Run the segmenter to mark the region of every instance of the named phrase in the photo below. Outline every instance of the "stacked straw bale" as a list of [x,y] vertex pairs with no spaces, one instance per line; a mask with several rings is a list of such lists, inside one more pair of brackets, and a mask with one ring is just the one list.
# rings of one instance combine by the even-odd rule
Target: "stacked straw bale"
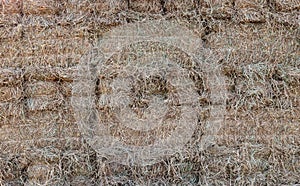
[[[188,185],[207,184],[211,185],[248,184],[292,185],[299,184],[300,157],[300,43],[299,0],[275,0],[271,1],[259,0],[200,0],[196,1],[180,0],[152,0],[148,1],[128,0],[69,0],[65,1],[53,0],[5,0],[0,3],[0,158],[0,185],[37,184],[54,185],[111,184],[184,184]],[[228,79],[228,90],[230,94],[227,101],[226,121],[220,130],[215,146],[200,152],[195,145],[188,157],[175,156],[160,163],[147,167],[131,167],[105,162],[105,158],[99,159],[94,151],[84,140],[76,124],[70,101],[72,94],[72,83],[81,57],[95,46],[102,34],[112,28],[126,23],[161,18],[178,21],[191,29],[203,39],[204,46],[213,51],[213,55],[205,56],[218,61]]]

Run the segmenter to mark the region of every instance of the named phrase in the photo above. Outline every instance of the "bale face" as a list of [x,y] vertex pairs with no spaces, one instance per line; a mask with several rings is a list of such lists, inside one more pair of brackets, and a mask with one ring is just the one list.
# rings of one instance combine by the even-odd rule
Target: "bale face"
[[22,13],[26,15],[47,15],[54,15],[60,13],[63,7],[63,3],[62,1],[54,0],[36,0],[38,1],[32,0],[23,0],[23,2]]
[[293,10],[299,10],[300,8],[300,1],[298,0],[290,0],[292,1],[284,0],[276,0],[272,2],[272,7],[276,9],[278,11],[282,11],[287,12]]
[[179,0],[175,1],[169,0],[165,0],[167,1],[163,1],[163,5],[167,13],[172,13],[176,12],[183,13],[194,12],[198,6],[198,2],[193,0],[187,1],[189,0]]
[[144,1],[136,0],[130,0],[129,3],[129,8],[133,10],[134,11],[136,11],[144,13],[161,13],[163,11],[163,7],[162,6],[161,1],[157,0]]
[[238,0],[239,1],[235,1],[235,7],[237,8],[238,12],[237,20],[238,18],[239,20],[239,21],[243,23],[248,22],[256,23],[265,22],[266,20],[266,11],[263,9],[266,9],[268,6],[267,1],[262,1],[258,0],[256,1]]
[[9,1],[3,0],[0,3],[0,12],[3,14],[17,14],[21,13],[22,9],[23,4],[22,6],[23,1],[21,0],[13,0]]
[[204,1],[200,1],[200,10],[202,14],[211,16],[217,19],[228,19],[232,17],[234,12],[233,9],[233,3],[235,1],[229,0],[224,0],[226,1],[218,0],[202,0]]

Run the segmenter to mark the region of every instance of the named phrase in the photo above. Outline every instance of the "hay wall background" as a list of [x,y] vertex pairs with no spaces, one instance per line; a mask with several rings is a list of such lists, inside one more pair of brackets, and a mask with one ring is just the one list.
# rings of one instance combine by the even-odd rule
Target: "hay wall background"
[[[152,0],[148,1],[126,0],[115,1],[101,0],[70,0],[64,1],[52,0],[12,0],[0,3],[0,117],[0,185],[19,185],[37,182],[60,185],[73,183],[73,185],[102,183],[107,184],[149,184],[153,183],[212,184],[266,184],[300,184],[300,49],[300,39],[300,0],[257,0],[253,1],[241,0],[175,0]],[[216,53],[230,84],[226,121],[219,134],[217,145],[203,152],[198,152],[182,159],[174,157],[164,163],[144,168],[120,166],[98,162],[95,153],[83,140],[74,120],[70,103],[72,75],[82,55],[94,46],[98,38],[109,29],[118,25],[145,19],[158,19],[163,17],[169,19],[178,19],[182,25],[189,27],[202,38],[205,45]]]

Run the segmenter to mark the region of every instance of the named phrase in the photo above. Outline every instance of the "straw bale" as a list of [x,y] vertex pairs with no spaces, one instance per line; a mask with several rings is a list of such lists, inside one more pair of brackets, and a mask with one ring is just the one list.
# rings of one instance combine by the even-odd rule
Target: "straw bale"
[[48,15],[56,14],[60,13],[62,10],[62,1],[56,0],[23,0],[23,14],[28,15],[28,14],[31,15],[38,14],[36,15],[50,14]]
[[289,27],[299,28],[300,26],[300,13],[298,11],[295,11],[291,12],[281,12],[272,14],[275,19],[276,22],[285,26],[291,26]]
[[[32,125],[47,125],[49,124],[54,126],[57,125],[56,127],[59,127],[59,125],[64,126],[72,127],[73,126],[76,128],[75,120],[72,115],[72,111],[70,111],[71,104],[66,106],[68,108],[63,108],[55,110],[48,110],[37,112],[32,112],[26,113],[25,123],[29,123]],[[65,130],[68,130],[67,127],[61,129]]]
[[1,55],[2,60],[3,58],[4,63],[1,63],[1,65],[5,65],[5,58],[9,58],[10,59],[16,57],[17,57],[19,52],[18,52],[20,45],[18,46],[19,45],[14,46],[14,43],[17,43],[13,41],[14,42],[5,42],[1,43],[0,53]]
[[114,1],[106,0],[95,0],[91,1],[87,0],[71,0],[67,5],[67,12],[70,13],[88,14],[91,13],[95,14],[112,13],[117,13],[127,9],[128,8],[128,4],[126,0],[112,0]]
[[193,0],[167,0],[165,1],[164,2],[164,7],[166,12],[168,13],[172,13],[179,12],[188,13],[196,10],[196,9],[198,5],[197,1]]
[[18,141],[22,140],[22,137],[20,135],[20,129],[14,126],[14,127],[7,125],[5,125],[1,127],[0,135],[0,139],[2,142],[11,141]]
[[[93,161],[97,161],[91,159],[90,154],[87,153],[85,149],[81,149],[81,153],[79,155],[78,151],[74,150],[70,150],[65,152],[63,155],[61,160],[66,168],[66,173],[71,182],[76,180],[73,179],[79,176],[89,177],[92,176],[93,172],[92,169],[95,169],[95,165]],[[80,180],[81,182],[85,180]]]
[[35,148],[28,149],[24,152],[21,154],[31,160],[29,165],[43,164],[54,165],[54,163],[58,163],[59,161],[61,150],[53,147],[47,146],[39,149]]
[[[65,27],[55,25],[56,20],[47,19],[46,17],[35,18],[29,17],[23,18],[23,25],[27,25],[22,27],[22,35],[23,39],[14,41],[9,45],[3,43],[3,47],[1,47],[0,52],[3,57],[4,63],[0,64],[2,67],[15,66],[23,66],[41,64],[39,65],[55,66],[56,64],[59,66],[73,65],[79,62],[78,58],[83,54],[87,52],[89,48],[90,44],[86,38],[82,38],[76,37],[76,35],[82,37],[84,33],[88,32],[80,29],[76,34],[76,29]],[[72,59],[77,58],[74,60]]]
[[0,86],[7,86],[16,85],[20,85],[22,81],[22,72],[21,70],[17,70],[9,68],[1,68],[0,71]]
[[[51,137],[57,137],[66,138],[79,137],[80,133],[75,120],[71,114],[69,114],[73,112],[67,108],[63,108],[52,111],[48,110],[45,111],[33,112],[31,112],[26,114],[25,124],[32,128],[41,132],[38,133],[43,133],[43,129],[48,129],[45,131],[52,131],[52,136],[48,136],[48,138]],[[34,133],[32,137],[37,137]],[[44,137],[45,138],[47,138],[47,133]],[[41,137],[42,137],[44,136],[42,134]]]
[[49,181],[53,176],[54,170],[55,168],[52,166],[48,164],[38,163],[39,162],[32,164],[27,168],[28,178],[28,184],[32,185],[45,184],[50,184]]
[[[78,46],[82,46],[82,39],[78,38],[62,39],[58,39],[50,38],[47,40],[23,40],[22,42],[16,43],[13,47],[9,47],[7,51],[8,52],[12,52],[12,50],[19,50],[19,56],[22,57],[34,56],[45,55],[57,55],[72,54],[76,54],[76,52],[83,52],[84,49],[79,49]],[[80,50],[82,51],[77,51]]]
[[222,55],[221,59],[224,60],[226,55],[226,63],[231,64],[239,65],[243,64],[260,63],[274,64],[279,63],[288,63],[293,64],[297,63],[298,58],[299,54],[299,45],[295,39],[295,31],[291,31],[281,26],[274,27],[271,29],[263,25],[238,25],[230,23],[228,24],[224,24],[220,26],[220,32],[211,34],[207,38],[207,43],[211,48],[215,50],[215,56]]
[[44,96],[40,96],[35,98],[28,98],[25,100],[26,104],[27,111],[31,111],[33,112],[47,110],[55,110],[59,109],[63,106],[64,102],[64,100],[63,95],[59,94],[61,95]]
[[98,36],[105,32],[107,26],[113,26],[122,23],[126,22],[124,15],[120,14],[115,14],[102,16],[98,16],[93,14],[89,15],[73,14],[65,14],[60,16],[56,15],[51,16],[43,15],[27,15],[22,18],[22,23],[24,35],[25,38],[32,39],[34,38],[39,39],[43,38],[47,40],[51,38],[56,39],[79,39],[86,40],[89,38],[99,37]]
[[89,177],[85,176],[76,176],[76,177],[72,179],[71,184],[72,185],[85,185],[89,186],[94,184],[93,183],[91,179]]
[[[1,47],[5,45],[6,44],[5,41],[9,41],[9,42],[17,40],[19,40],[21,36],[22,32],[22,25],[20,24],[21,16],[17,14],[14,14],[9,16],[5,15],[0,15],[0,45]],[[2,51],[0,50],[0,56],[4,55],[2,54],[1,53]]]
[[30,27],[34,27],[34,29],[39,29],[37,28],[43,29],[47,28],[56,27],[57,23],[56,23],[59,18],[60,17],[53,15],[55,16],[47,15],[24,15],[22,18],[21,22],[24,27],[24,29]]
[[11,134],[6,136],[8,137],[2,141],[18,141],[18,140],[22,141],[26,141],[30,140],[35,141],[33,140],[52,139],[56,138],[58,139],[66,137],[67,138],[78,137],[77,133],[72,133],[71,128],[73,127],[77,127],[75,124],[74,126],[68,125],[61,125],[58,123],[53,122],[51,123],[26,123],[26,125],[13,128],[9,128],[7,132],[13,132],[14,135],[10,135],[13,133],[10,133]]
[[42,56],[18,57],[4,58],[2,60],[3,63],[0,63],[0,68],[10,68],[12,67],[17,68],[32,67],[36,67],[37,65],[42,66],[46,66],[55,67],[59,66],[60,67],[69,67],[76,66],[80,61],[80,59],[82,55],[78,54],[67,54],[63,55],[54,55],[46,56],[48,55]]
[[[12,42],[11,41],[10,46],[7,41],[5,46],[5,44],[2,45],[2,46],[0,50],[1,50],[1,54],[3,57],[3,59],[7,58],[12,59],[10,58],[18,57],[20,53],[22,53],[24,47],[21,42]],[[27,55],[30,55],[31,51],[26,51]]]
[[77,70],[76,66],[67,68],[69,67],[64,68],[58,67],[27,67],[24,73],[24,79],[27,81],[50,81],[69,82],[73,82],[73,81],[77,75]]
[[[24,39],[40,39],[44,38],[45,40],[54,39],[78,39],[78,37],[84,39],[88,39],[82,37],[88,36],[87,33],[92,27],[93,29],[94,24],[100,25],[102,24],[92,20],[93,16],[92,15],[88,16],[72,14],[73,15],[66,15],[62,16],[56,15],[27,15],[23,16],[21,21],[23,28]],[[101,26],[97,29],[101,30]],[[88,34],[93,35],[93,32]],[[101,18],[99,16],[99,21]]]
[[20,183],[14,182],[16,178],[20,178],[22,175],[22,170],[26,169],[26,168],[29,163],[27,158],[22,155],[17,155],[9,154],[6,156],[0,156],[0,183],[5,185],[7,182],[7,185],[20,185]]
[[299,107],[299,99],[298,95],[300,91],[300,89],[295,87],[300,85],[299,79],[296,78],[289,74],[292,69],[296,68],[291,65],[286,65],[282,69],[282,64],[272,65],[265,61],[264,65],[263,63],[254,64],[240,65],[240,67],[235,67],[235,72],[228,76],[239,78],[231,78],[232,82],[232,87],[231,89],[232,97],[230,101],[231,108],[235,110],[240,114],[243,112],[257,111],[255,110],[261,111],[262,108],[271,108],[280,111],[285,111],[296,112]]
[[0,105],[0,129],[2,125],[7,125],[9,124],[13,126],[14,125],[21,121],[20,120],[24,113],[24,105],[20,103],[16,102],[11,102],[5,103],[1,102]]
[[37,144],[48,146],[46,141],[53,141],[57,143],[61,140],[65,140],[69,139],[70,141],[81,136],[73,117],[69,114],[65,113],[64,115],[62,110],[58,111],[46,111],[34,112],[26,113],[26,117],[21,120],[17,124],[13,125],[5,125],[1,127],[0,138],[4,145],[10,146],[17,143],[18,144],[29,147],[32,143]]
[[211,16],[218,19],[227,19],[231,18],[234,12],[233,9],[233,0],[202,0],[204,1],[200,1],[200,10],[201,14]]
[[[287,135],[293,136],[297,136],[299,133],[299,127],[298,127],[300,119],[297,115],[300,114],[298,110],[291,111],[289,110],[283,110],[276,108],[266,108],[268,107],[260,109],[262,110],[257,110],[249,112],[249,110],[240,112],[235,120],[231,119],[235,117],[229,117],[222,128],[219,133],[223,135],[253,136],[251,135],[258,136],[260,135],[265,136],[289,136]],[[233,111],[229,111],[228,115],[234,116],[237,114]],[[260,119],[252,120],[253,116],[255,116]]]
[[68,83],[73,82],[78,75],[78,69],[75,65],[75,67],[65,68],[56,68],[55,70],[57,73],[60,81],[66,82]]
[[52,95],[59,94],[59,87],[58,83],[52,82],[37,81],[37,82],[26,84],[26,87],[25,92],[27,96],[34,97],[38,97],[44,95]]
[[1,68],[14,67],[24,68],[26,66],[66,66],[73,66],[79,63],[79,58],[88,50],[90,45],[88,41],[84,39],[78,38],[60,39],[62,38],[52,38],[50,37],[46,40],[39,39],[31,40],[30,38],[12,42],[10,45],[4,43],[0,50],[1,56],[3,56],[2,61],[4,61],[0,64]]
[[[6,23],[5,25],[7,26],[1,27],[1,22],[0,24],[0,36],[1,46],[6,45],[8,45],[9,44],[3,41],[7,41],[9,42],[20,39],[22,35],[22,26],[19,24],[15,26],[12,27],[8,27]],[[5,55],[0,53],[0,56]]]
[[5,14],[20,14],[22,11],[22,0],[11,0],[9,1],[3,0],[1,1],[0,2],[0,13]]
[[264,10],[267,6],[267,1],[255,0],[256,1],[244,0],[236,0],[235,3],[235,8],[238,10],[237,17],[238,20],[243,23],[259,23],[264,22],[266,21],[265,16],[265,10]]
[[0,15],[0,26],[4,27],[13,26],[17,25],[20,21],[21,19],[21,15],[17,14],[13,14],[8,16],[9,15],[1,14]]
[[25,80],[30,82],[31,81],[56,81],[60,78],[58,78],[58,74],[52,69],[54,68],[46,68],[40,67],[42,68],[35,67],[37,68],[32,67],[34,68],[27,68],[24,73],[24,78]]
[[68,137],[54,138],[48,138],[36,140],[32,140],[28,145],[30,144],[31,145],[38,149],[38,148],[51,147],[64,150],[71,149],[79,149],[82,145],[82,143],[81,138],[76,137],[78,136],[72,137],[72,135],[68,135]]
[[22,88],[16,87],[0,87],[0,102],[16,101],[20,99],[22,96]]
[[129,9],[133,10],[134,11],[145,13],[161,13],[163,10],[163,8],[160,0],[129,0]]
[[267,7],[267,1],[265,0],[235,0],[235,8],[239,10],[240,9],[262,9]]
[[271,4],[274,9],[275,7],[275,10],[279,11],[288,12],[286,11],[296,10],[300,10],[300,0],[273,0],[275,1],[271,1]]
[[64,40],[68,38],[70,39],[73,38],[76,40],[77,39],[73,29],[72,26],[70,29],[70,25],[63,26],[56,24],[58,25],[47,26],[49,27],[43,27],[42,25],[38,24],[34,24],[33,20],[32,19],[27,17],[27,19],[23,18],[23,32],[24,36],[23,37],[29,40],[35,40],[33,41],[40,40],[58,39],[62,39]]
[[[23,139],[20,141],[4,141],[0,143],[0,147],[3,151],[4,154],[23,154],[29,149],[33,150],[37,149],[42,151],[43,148],[49,147],[53,149],[55,148],[60,150],[67,149],[79,149],[81,145],[82,147],[82,142],[79,138],[69,136],[71,137],[66,138],[60,137],[62,138],[44,138],[40,139],[28,140]],[[26,157],[30,158],[30,154]],[[30,159],[33,160],[35,159]]]
[[244,23],[261,23],[266,22],[266,19],[264,13],[260,12],[261,11],[256,11],[244,9],[241,9],[237,14],[237,18],[236,18],[239,22]]

